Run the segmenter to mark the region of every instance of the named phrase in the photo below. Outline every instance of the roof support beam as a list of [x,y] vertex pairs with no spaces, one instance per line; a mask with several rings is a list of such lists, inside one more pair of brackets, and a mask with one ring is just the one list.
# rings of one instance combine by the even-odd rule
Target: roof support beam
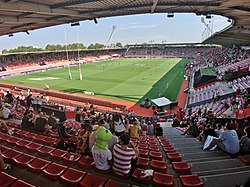
[[5,3],[0,1],[0,11],[6,11],[22,13],[33,13],[47,15],[58,15],[77,16],[81,16],[78,11],[71,10],[58,8],[59,9],[51,9],[49,6],[45,5],[38,4],[25,2],[21,2]]
[[159,0],[153,0],[153,5],[151,7],[151,14],[153,14],[156,8],[157,4]]

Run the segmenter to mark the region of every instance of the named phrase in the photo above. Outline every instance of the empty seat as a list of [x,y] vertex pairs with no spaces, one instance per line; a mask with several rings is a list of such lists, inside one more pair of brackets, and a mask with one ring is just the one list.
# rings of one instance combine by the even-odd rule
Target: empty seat
[[189,186],[196,187],[203,187],[204,185],[203,181],[201,180],[197,174],[192,174],[194,175],[184,175],[180,176],[181,184],[182,182],[183,187],[191,187]]
[[17,142],[16,141],[16,145],[21,148],[26,148],[26,146],[32,144],[32,142],[26,140],[22,140]]
[[159,187],[172,187],[174,186],[174,182],[173,177],[172,175],[166,174],[155,172],[154,171],[153,181],[153,185]]
[[152,169],[156,172],[166,173],[167,169],[167,163],[163,161],[155,160],[153,159],[151,162],[151,169]]
[[45,141],[44,140],[48,137],[47,136],[39,135],[35,136],[32,138],[37,142],[41,143]]
[[59,149],[55,149],[54,151],[50,153],[50,157],[56,160],[61,160],[67,153],[67,151],[64,151]]
[[94,175],[92,173],[88,173],[84,179],[80,182],[80,186],[85,187],[103,187],[107,179],[106,178]]
[[18,143],[19,141],[23,140],[17,137],[14,137],[6,139],[7,142],[12,145],[15,145],[17,141]]
[[150,168],[149,167],[149,160],[150,159],[146,158],[139,157],[137,160],[137,161],[136,165],[141,168],[146,169]]
[[3,172],[1,172],[0,175],[0,180],[1,178],[0,182],[0,186],[3,187],[7,187],[14,183],[17,179],[14,177]]
[[144,170],[139,168],[136,168],[132,175],[132,179],[137,182],[139,183],[150,184],[151,182],[151,177],[147,176],[148,177],[141,177],[143,176],[142,173]]
[[10,135],[0,133],[0,142],[6,142],[7,140],[12,138],[12,136],[8,136]]
[[161,142],[162,147],[172,147],[170,143],[168,142]]
[[64,172],[65,170],[66,172],[67,167],[59,164],[53,163],[51,164],[46,168],[43,170],[43,175],[47,177],[52,180],[58,180],[59,176],[61,176]]
[[12,149],[3,145],[0,145],[0,149],[2,153],[6,153],[6,152],[11,150]]
[[176,152],[176,150],[172,147],[163,147],[165,153]]
[[176,173],[189,173],[190,171],[190,165],[188,163],[184,162],[172,162],[172,165]]
[[33,161],[36,157],[26,154],[21,154],[21,155],[13,159],[15,163],[16,166],[23,168],[25,168],[27,165],[28,164]]
[[43,143],[46,145],[52,146],[57,140],[56,138],[55,138],[49,137],[45,139],[44,138]]
[[77,160],[80,160],[81,156],[80,154],[76,154],[76,153],[69,152],[66,156],[63,157],[63,160],[67,163],[71,164],[75,164],[79,161]]
[[130,187],[130,184],[123,183],[115,181],[111,179],[109,179],[106,184],[105,187]]
[[19,179],[15,182],[15,183],[10,186],[11,187],[35,187],[35,186],[23,181]]
[[138,147],[139,149],[143,149],[147,150],[148,148],[148,144],[140,144],[139,142]]
[[28,150],[29,148],[29,151],[34,152],[35,152],[42,148],[43,146],[43,145],[36,143],[32,143],[25,146]]
[[3,153],[3,157],[5,158],[7,162],[14,163],[13,159],[14,159],[22,154],[22,152],[15,150],[14,151],[13,149],[5,153]]
[[44,170],[50,163],[51,165],[51,162],[40,158],[38,158],[34,159],[31,163],[27,164],[28,168],[28,170],[29,170],[35,173],[41,173],[43,169]]
[[26,136],[25,135],[29,133],[29,132],[22,130],[18,131],[20,132],[15,132],[15,133],[17,136],[22,138]]
[[39,135],[35,133],[30,133],[32,132],[25,134],[24,133],[24,137],[27,139],[32,140],[35,139],[33,138]]
[[246,165],[250,165],[250,155],[247,155],[243,156],[239,156],[238,158]]
[[86,168],[84,169],[89,169],[94,165],[94,161],[93,158],[89,157],[88,158],[86,157],[82,157],[78,162],[78,166],[81,167]]
[[151,151],[149,152],[149,156],[151,159],[162,160],[162,156],[163,157],[161,152]]
[[86,172],[78,170],[72,168],[68,168],[64,174],[60,176],[60,178],[61,182],[68,186],[78,186],[79,183],[83,178],[86,174]]
[[160,151],[160,150],[158,146],[154,146],[150,144],[149,149],[151,151],[157,151],[155,152],[159,151]]
[[171,153],[167,153],[166,155],[169,161],[172,162],[178,162],[182,160],[181,157],[181,155],[179,153],[175,152]]
[[149,151],[148,150],[140,149],[139,151],[140,157],[144,157],[147,158],[149,153]]
[[55,148],[47,146],[45,146],[41,147],[39,150],[38,148],[38,153],[39,151],[40,155],[45,157],[49,156],[49,154],[53,152],[55,149]]

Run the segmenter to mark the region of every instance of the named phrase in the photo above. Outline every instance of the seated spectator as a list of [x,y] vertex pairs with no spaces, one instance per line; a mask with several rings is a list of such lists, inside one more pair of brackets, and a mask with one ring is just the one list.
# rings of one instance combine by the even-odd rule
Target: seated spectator
[[15,117],[14,109],[10,108],[13,106],[7,103],[5,103],[2,110],[2,115],[3,119],[8,119],[14,117]]
[[198,136],[199,136],[200,132],[197,125],[196,126],[196,122],[192,122],[189,126],[187,130],[183,133],[180,135],[185,135],[186,134],[191,136],[195,138]]
[[156,136],[162,136],[163,134],[163,130],[159,123],[158,122],[156,129],[155,128],[156,134]]
[[0,120],[0,130],[2,128],[6,129],[9,135],[13,135],[14,133],[13,129],[14,130],[13,128],[9,128],[5,122],[6,121]]
[[82,121],[82,117],[81,112],[82,111],[78,110],[76,115],[75,118],[76,123],[77,122],[81,122]]
[[118,143],[119,138],[116,136],[112,130],[111,128],[110,131],[112,133],[112,137],[109,141],[108,143],[109,149],[112,153],[113,151],[114,146]]
[[96,134],[95,133],[99,126],[100,125],[95,125],[93,126],[92,127],[92,131],[89,138],[89,149],[92,150],[92,148],[95,142],[96,138]]
[[129,173],[131,169],[131,159],[136,159],[139,155],[139,151],[133,144],[130,140],[129,134],[125,133],[121,135],[119,139],[119,144],[117,144],[114,146],[113,153],[113,166],[112,168],[114,172],[115,173],[121,176],[127,176]]
[[89,123],[83,123],[82,125],[81,123],[81,128],[82,128],[79,133],[77,139],[77,148],[80,154],[85,155],[90,155],[89,142],[89,138],[92,131],[92,128]]
[[203,134],[203,140],[206,141],[207,137],[210,136],[216,137],[215,129],[214,128],[213,129],[214,125],[210,125],[204,130],[202,136]]
[[203,150],[209,150],[215,146],[215,145],[224,151],[230,153],[230,154],[234,154],[238,153],[240,149],[239,145],[239,141],[238,136],[235,130],[233,130],[232,124],[228,123],[227,122],[225,131],[221,132],[219,138],[213,138],[213,140],[209,143],[208,147]]
[[43,112],[39,112],[39,116],[36,118],[35,122],[35,126],[34,130],[35,130],[39,132],[46,132],[50,131],[50,127],[51,128],[48,124],[47,125],[48,121],[45,116]]
[[216,128],[215,133],[216,137],[219,137],[222,131],[223,132],[224,131],[223,126],[221,124],[217,124],[217,128],[216,126],[217,130]]
[[6,91],[7,93],[5,97],[5,102],[8,103],[12,103],[14,101],[14,97],[12,93],[8,90]]
[[147,130],[146,135],[154,135],[154,128],[151,123],[150,121],[147,126]]
[[51,113],[48,119],[48,125],[52,127],[53,129],[57,129],[58,122],[55,116],[54,112],[51,112]]
[[34,127],[34,115],[32,111],[30,110],[29,109],[27,114],[26,112],[26,115],[23,116],[21,124],[21,127],[25,129],[33,129]]
[[71,127],[67,128],[66,127],[64,124],[66,120],[67,119],[61,118],[60,117],[59,122],[57,128],[59,136],[59,138],[69,138],[73,135],[69,134],[71,133]]
[[96,134],[96,140],[94,145],[92,148],[92,153],[95,164],[96,169],[102,171],[109,171],[112,165],[112,154],[110,150],[108,148],[108,143],[112,136],[111,132],[103,126],[100,126],[97,130],[95,134]]
[[248,127],[245,127],[244,131],[246,135],[241,137],[240,142],[240,152],[244,154],[249,154],[250,152],[250,126],[246,126]]
[[8,163],[6,164],[3,159],[2,153],[0,150],[0,170],[3,172],[8,172],[11,168],[11,164]]

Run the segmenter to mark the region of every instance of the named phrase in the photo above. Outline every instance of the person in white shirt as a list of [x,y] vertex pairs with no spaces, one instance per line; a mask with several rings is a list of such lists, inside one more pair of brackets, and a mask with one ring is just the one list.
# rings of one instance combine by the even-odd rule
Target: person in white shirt
[[3,117],[3,119],[8,119],[13,117],[13,115],[11,109],[11,105],[6,103],[4,106],[2,113]]

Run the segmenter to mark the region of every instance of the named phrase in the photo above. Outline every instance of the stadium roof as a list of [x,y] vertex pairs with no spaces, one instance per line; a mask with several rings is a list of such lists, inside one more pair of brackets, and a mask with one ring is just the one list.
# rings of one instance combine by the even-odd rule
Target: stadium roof
[[26,32],[28,35],[28,31],[40,28],[86,20],[95,20],[99,18],[117,16],[137,14],[156,13],[184,13],[193,12],[199,15],[215,14],[222,15],[234,20],[234,25],[223,32],[217,33],[212,37],[207,39],[205,43],[228,45],[239,44],[239,45],[250,44],[250,0],[25,0],[21,1],[17,0],[0,0],[0,35],[4,35],[19,32]]

